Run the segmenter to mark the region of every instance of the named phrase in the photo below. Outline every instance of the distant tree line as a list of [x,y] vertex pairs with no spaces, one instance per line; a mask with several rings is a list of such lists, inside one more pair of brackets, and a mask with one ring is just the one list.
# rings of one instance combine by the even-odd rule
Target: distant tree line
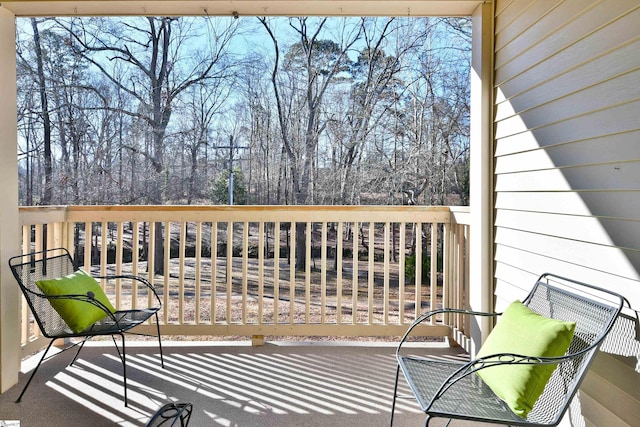
[[21,204],[28,205],[67,204],[227,204],[230,167],[233,167],[235,204],[468,204],[469,128],[470,22],[468,18],[308,18],[134,17],[130,18],[19,18],[17,39],[18,127]]

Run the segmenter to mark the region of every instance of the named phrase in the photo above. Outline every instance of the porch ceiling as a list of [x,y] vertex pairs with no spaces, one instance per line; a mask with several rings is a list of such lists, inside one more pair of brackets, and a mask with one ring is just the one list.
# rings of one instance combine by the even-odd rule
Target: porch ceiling
[[197,0],[129,1],[95,1],[91,0],[59,1],[54,0],[44,1],[18,0],[16,1],[1,2],[1,6],[6,8],[18,16],[93,16],[154,15],[158,16],[199,15],[231,15],[234,11],[242,15],[258,16],[269,15],[274,16],[283,15],[362,16],[469,16],[483,1],[473,0],[263,0],[243,0],[229,1],[215,0],[201,1]]

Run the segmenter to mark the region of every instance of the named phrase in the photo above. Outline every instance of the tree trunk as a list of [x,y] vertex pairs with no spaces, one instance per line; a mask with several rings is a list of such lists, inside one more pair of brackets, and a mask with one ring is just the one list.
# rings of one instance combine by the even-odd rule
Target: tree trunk
[[34,46],[36,58],[39,89],[41,104],[41,111],[40,115],[43,122],[44,169],[45,183],[43,194],[40,205],[50,205],[52,201],[52,162],[51,139],[51,125],[46,88],[43,59],[40,37],[38,26],[35,18],[31,18],[31,22],[34,34]]

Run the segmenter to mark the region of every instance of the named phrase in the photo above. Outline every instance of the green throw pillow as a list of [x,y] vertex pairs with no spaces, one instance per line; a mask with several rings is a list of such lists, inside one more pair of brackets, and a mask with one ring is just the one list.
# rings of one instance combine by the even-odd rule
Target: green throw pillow
[[[82,270],[79,270],[71,274],[60,278],[42,280],[35,282],[39,289],[47,296],[72,295],[86,295],[90,292],[93,293],[95,299],[103,304],[113,313],[116,311],[112,305],[98,282],[92,277]],[[72,299],[49,299],[52,306],[59,314],[73,332],[78,333],[84,331],[96,322],[107,316],[104,310],[90,303]]]
[[[510,304],[478,353],[478,358],[500,353],[510,353],[538,357],[556,357],[563,356],[569,348],[575,329],[575,322],[566,322],[548,318],[534,312],[519,301]],[[523,365],[503,365],[481,369],[477,373],[494,392],[498,396],[507,403],[514,413],[523,418],[528,414],[543,391],[557,365],[553,364]]]

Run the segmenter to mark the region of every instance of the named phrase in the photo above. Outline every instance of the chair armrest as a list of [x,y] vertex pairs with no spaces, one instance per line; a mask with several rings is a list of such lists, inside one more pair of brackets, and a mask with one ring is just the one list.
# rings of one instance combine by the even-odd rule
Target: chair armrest
[[162,306],[162,302],[157,293],[153,284],[152,284],[145,278],[140,276],[130,275],[122,274],[124,275],[114,275],[92,276],[97,279],[113,280],[116,279],[126,279],[135,280],[142,283],[152,292],[156,299],[160,307]]
[[588,347],[576,352],[557,357],[544,357],[530,356],[512,353],[499,353],[490,355],[472,360],[464,364],[446,379],[430,401],[428,407],[429,409],[439,399],[443,397],[450,388],[462,379],[483,369],[488,369],[492,367],[504,365],[544,365],[553,364],[560,365],[564,363],[572,363],[571,361],[596,348],[598,344],[594,343]]
[[502,313],[481,312],[469,310],[461,309],[445,308],[425,312],[413,321],[403,336],[396,350],[396,358],[398,358],[402,346],[406,341],[414,328],[425,321],[430,319],[432,316],[443,313],[453,313],[458,314],[478,316],[493,317],[500,316]]

